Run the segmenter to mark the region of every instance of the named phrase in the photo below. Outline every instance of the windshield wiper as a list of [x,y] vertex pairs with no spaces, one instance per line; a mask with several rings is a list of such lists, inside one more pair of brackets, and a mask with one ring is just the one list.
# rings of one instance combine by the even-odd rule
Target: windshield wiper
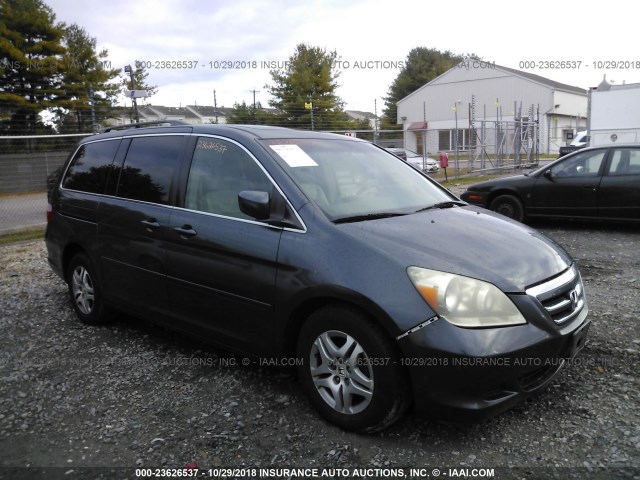
[[414,212],[416,213],[432,209],[437,209],[450,208],[456,206],[465,206],[468,204],[467,203],[460,201],[455,201],[451,200],[453,201],[446,201],[437,203],[430,206],[419,209]]
[[379,213],[375,213],[360,215],[351,216],[338,218],[332,221],[336,224],[356,222],[371,220],[387,218],[406,215],[406,213],[392,212],[381,212]]

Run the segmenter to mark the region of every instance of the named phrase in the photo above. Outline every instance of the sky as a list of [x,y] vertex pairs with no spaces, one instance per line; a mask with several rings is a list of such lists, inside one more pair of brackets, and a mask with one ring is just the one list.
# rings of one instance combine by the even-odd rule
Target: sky
[[[147,103],[167,106],[214,105],[214,89],[218,106],[232,107],[234,103],[253,103],[253,96],[266,107],[270,98],[266,85],[271,84],[270,69],[282,68],[300,42],[338,53],[340,70],[338,94],[345,103],[345,109],[381,113],[389,87],[397,76],[410,50],[416,47],[426,47],[460,54],[473,53],[488,62],[533,73],[560,82],[586,89],[598,85],[604,77],[616,83],[640,83],[640,52],[637,39],[637,15],[630,13],[631,4],[619,1],[577,3],[542,0],[535,2],[486,1],[321,0],[313,1],[257,0],[44,0],[52,9],[58,21],[78,24],[97,40],[99,49],[106,48],[113,69],[142,62],[149,66],[147,83],[158,86],[158,91]],[[180,61],[191,62],[191,68],[175,68]]]

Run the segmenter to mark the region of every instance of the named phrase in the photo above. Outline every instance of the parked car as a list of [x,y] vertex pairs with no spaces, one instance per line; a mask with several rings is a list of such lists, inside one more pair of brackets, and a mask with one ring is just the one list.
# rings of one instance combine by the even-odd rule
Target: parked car
[[482,182],[468,187],[461,197],[467,202],[488,208],[518,221],[523,221],[530,217],[554,217],[596,219],[623,221],[640,221],[640,144],[628,144],[586,148],[570,154],[527,174]]
[[589,324],[585,294],[578,269],[568,253],[542,234],[496,214],[466,205],[424,174],[369,142],[338,135],[260,126],[183,125],[116,130],[83,139],[75,149],[51,193],[46,238],[49,264],[68,284],[71,303],[80,320],[90,325],[108,322],[114,309],[153,320],[232,350],[290,365],[295,361],[301,386],[322,416],[345,429],[373,431],[387,427],[401,417],[412,404],[421,413],[446,415],[454,419],[494,414],[545,387],[566,362],[584,346]]
[[[434,159],[427,156],[424,160],[422,155],[407,149],[401,148],[387,148],[386,150],[401,158],[418,169],[428,172],[435,172],[439,171],[439,163]],[[423,166],[423,161],[424,163],[424,169]]]

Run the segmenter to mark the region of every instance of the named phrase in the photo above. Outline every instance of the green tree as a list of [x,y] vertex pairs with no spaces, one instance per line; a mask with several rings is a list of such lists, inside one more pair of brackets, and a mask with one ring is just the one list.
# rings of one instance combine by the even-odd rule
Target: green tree
[[120,75],[120,70],[110,68],[107,61],[108,51],[104,49],[98,52],[96,39],[92,37],[82,28],[75,24],[65,28],[63,39],[66,50],[62,57],[62,65],[64,69],[64,109],[59,109],[59,113],[62,117],[59,131],[67,131],[88,132],[92,130],[91,109],[91,94],[93,97],[94,109],[98,122],[110,114],[119,94],[119,86],[114,80]]
[[312,110],[307,107],[311,104],[313,108],[313,116],[314,130],[332,130],[344,128],[350,123],[343,110],[344,103],[336,94],[338,73],[335,64],[337,53],[304,44],[299,44],[283,69],[270,71],[273,84],[265,86],[273,98],[268,104],[282,112],[278,117],[282,125],[305,129],[311,129],[312,117]]
[[14,135],[35,134],[42,125],[39,114],[43,109],[59,105],[60,101],[59,97],[62,81],[60,57],[64,50],[62,39],[64,29],[56,23],[53,11],[40,0],[0,0],[0,74],[3,80],[0,86],[0,107],[7,112],[8,121],[3,122],[5,132]]
[[272,125],[277,124],[277,117],[274,115],[264,110],[259,102],[257,102],[255,108],[251,105],[247,105],[245,101],[241,104],[235,103],[232,110],[228,114],[226,118],[226,123],[231,124],[245,124],[268,125]]
[[398,129],[402,126],[397,124],[397,102],[462,61],[467,56],[452,53],[448,51],[442,52],[438,50],[424,47],[418,47],[411,50],[407,56],[404,67],[390,86],[385,102],[381,124],[381,129]]

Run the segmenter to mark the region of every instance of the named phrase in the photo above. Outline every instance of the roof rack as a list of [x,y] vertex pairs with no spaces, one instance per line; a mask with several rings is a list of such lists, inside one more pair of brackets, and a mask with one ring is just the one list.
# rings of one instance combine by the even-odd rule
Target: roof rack
[[179,120],[159,120],[157,121],[153,121],[147,122],[118,125],[105,128],[99,131],[102,133],[106,133],[112,131],[121,130],[125,130],[141,128],[155,126],[178,126],[191,125],[185,121]]

